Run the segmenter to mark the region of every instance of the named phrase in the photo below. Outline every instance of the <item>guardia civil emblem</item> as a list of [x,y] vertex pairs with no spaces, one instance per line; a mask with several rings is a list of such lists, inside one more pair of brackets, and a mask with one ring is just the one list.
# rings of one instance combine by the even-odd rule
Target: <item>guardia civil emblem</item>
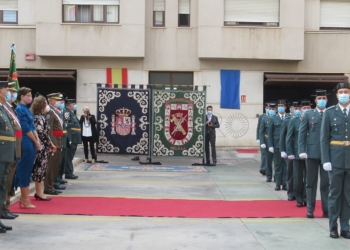
[[113,114],[111,117],[111,134],[117,134],[122,136],[126,136],[130,134],[131,132],[131,135],[136,135],[135,131],[136,127],[135,116],[131,114],[131,110],[124,108],[116,110],[116,115]]
[[177,104],[167,103],[165,106],[165,123],[164,130],[165,136],[168,141],[169,142],[174,145],[185,145],[191,138],[193,134],[193,114],[194,104]]

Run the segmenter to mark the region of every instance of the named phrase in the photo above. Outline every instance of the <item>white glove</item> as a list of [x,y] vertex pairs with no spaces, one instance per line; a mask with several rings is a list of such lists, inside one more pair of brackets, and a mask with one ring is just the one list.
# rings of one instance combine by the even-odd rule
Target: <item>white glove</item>
[[298,155],[300,156],[299,157],[302,159],[307,159],[307,154],[306,153],[302,153]]
[[258,143],[256,144],[260,144],[260,140],[255,141]]
[[273,147],[269,147],[269,152],[274,153],[274,148]]
[[281,154],[282,159],[283,158],[287,158],[287,156],[286,152],[282,151]]
[[264,149],[266,148],[266,145],[265,144],[261,144],[261,146],[260,147]]
[[332,170],[332,166],[330,162],[325,163],[323,165],[323,169],[326,171],[331,171]]
[[295,156],[293,155],[289,155],[288,158],[290,160],[294,160],[295,158]]

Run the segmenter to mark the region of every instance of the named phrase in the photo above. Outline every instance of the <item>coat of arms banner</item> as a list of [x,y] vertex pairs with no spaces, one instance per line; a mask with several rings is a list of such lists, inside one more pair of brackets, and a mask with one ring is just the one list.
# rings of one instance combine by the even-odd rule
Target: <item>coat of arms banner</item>
[[98,88],[98,109],[97,113],[98,119],[98,124],[97,128],[98,132],[98,139],[97,152],[100,153],[122,154],[131,155],[149,155],[149,133],[150,129],[149,120],[149,107],[150,93],[148,89],[125,89],[103,88]]
[[205,99],[205,91],[187,91],[165,90],[153,90],[153,112],[152,155],[155,156],[172,156],[195,157],[203,157],[204,149],[204,135]]

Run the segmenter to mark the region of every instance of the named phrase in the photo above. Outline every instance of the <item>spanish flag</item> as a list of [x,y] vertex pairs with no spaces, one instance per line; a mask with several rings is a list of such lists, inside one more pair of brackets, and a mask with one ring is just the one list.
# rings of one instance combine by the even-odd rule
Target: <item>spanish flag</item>
[[127,85],[128,83],[128,70],[125,68],[107,68],[106,71],[106,82],[111,86],[109,87],[113,87],[114,83],[118,85],[118,88],[122,88],[122,85]]

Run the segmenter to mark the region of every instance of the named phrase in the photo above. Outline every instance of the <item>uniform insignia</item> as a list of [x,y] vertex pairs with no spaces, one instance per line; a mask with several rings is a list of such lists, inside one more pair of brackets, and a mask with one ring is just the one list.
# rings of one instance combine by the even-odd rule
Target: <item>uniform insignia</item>
[[334,121],[336,121],[336,118],[334,118]]
[[48,113],[46,116],[46,119],[49,119],[50,117],[50,115]]
[[314,117],[312,117],[312,120],[314,120]]

